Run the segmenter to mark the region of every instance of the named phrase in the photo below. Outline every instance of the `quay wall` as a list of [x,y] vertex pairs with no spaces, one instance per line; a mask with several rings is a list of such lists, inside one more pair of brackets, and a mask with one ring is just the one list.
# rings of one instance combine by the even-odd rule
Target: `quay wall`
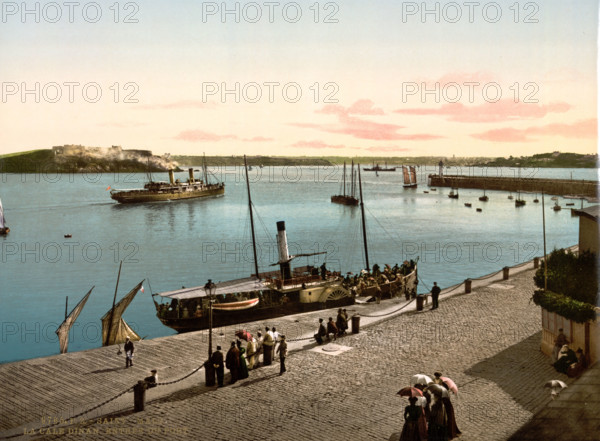
[[514,192],[520,191],[550,194],[557,195],[577,195],[583,197],[598,198],[598,181],[584,180],[558,179],[527,178],[501,177],[481,177],[458,175],[443,175],[433,174],[428,176],[428,185],[435,187],[449,187],[479,189],[507,191]]

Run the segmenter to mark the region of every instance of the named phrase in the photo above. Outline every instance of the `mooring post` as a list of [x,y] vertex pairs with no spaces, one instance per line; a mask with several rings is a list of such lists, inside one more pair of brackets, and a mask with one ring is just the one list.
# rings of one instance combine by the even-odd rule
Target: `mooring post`
[[535,257],[533,261],[534,266],[534,270],[535,269],[539,268],[539,257]]
[[509,276],[509,267],[504,267],[503,270],[503,280],[508,280]]
[[145,403],[146,382],[144,380],[140,380],[134,387],[134,411],[137,412],[144,411]]
[[472,281],[471,279],[465,279],[464,283],[465,285],[465,292],[466,294],[471,293]]

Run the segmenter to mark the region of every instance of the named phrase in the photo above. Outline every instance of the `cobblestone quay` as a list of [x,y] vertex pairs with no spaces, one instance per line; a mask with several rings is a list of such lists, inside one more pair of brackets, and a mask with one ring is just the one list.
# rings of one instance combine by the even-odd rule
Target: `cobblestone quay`
[[[309,340],[292,342],[286,363],[288,372],[280,377],[278,363],[251,371],[249,378],[223,388],[205,387],[203,370],[180,383],[148,390],[145,411],[133,414],[133,396],[128,392],[111,404],[120,410],[108,416],[105,408],[76,419],[77,423],[39,431],[40,420],[20,427],[17,421],[4,425],[0,436],[28,433],[23,439],[166,440],[388,440],[393,433],[401,431],[406,400],[395,393],[408,384],[413,374],[440,371],[458,384],[459,394],[452,397],[462,440],[505,440],[550,401],[550,392],[542,387],[549,379],[561,379],[569,384],[573,381],[554,371],[548,358],[540,352],[540,309],[530,301],[533,291],[533,270],[527,269],[503,281],[501,275],[486,280],[487,285],[477,283],[470,295],[454,289],[452,295],[442,293],[439,309],[416,312],[413,302],[398,315],[387,315],[371,325],[365,315],[383,314],[385,310],[397,310],[404,301],[396,299],[380,304],[358,305],[351,307],[363,315],[360,334],[350,334],[337,340],[340,351],[326,352]],[[199,332],[138,343],[136,367],[124,370],[122,357],[102,358],[107,348],[66,355],[77,364],[63,374],[61,380],[65,385],[75,378],[80,379],[66,394],[59,394],[55,385],[44,390],[42,380],[50,372],[38,360],[38,373],[24,369],[31,361],[12,364],[9,379],[7,369],[0,370],[1,382],[13,393],[12,402],[20,402],[11,383],[33,384],[34,396],[42,397],[55,408],[72,405],[85,410],[142,379],[151,366],[159,369],[159,382],[174,380],[189,372],[207,357],[205,335]],[[290,338],[312,335],[318,317],[335,316],[335,311],[320,311],[271,321]],[[217,334],[217,342],[232,341],[233,328]],[[4,407],[2,420],[11,415]],[[262,323],[247,327],[256,330]],[[10,399],[2,398],[4,406]]]

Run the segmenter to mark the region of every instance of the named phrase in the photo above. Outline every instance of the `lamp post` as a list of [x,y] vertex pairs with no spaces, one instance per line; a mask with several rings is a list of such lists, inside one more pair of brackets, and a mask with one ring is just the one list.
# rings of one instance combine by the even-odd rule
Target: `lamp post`
[[206,386],[215,386],[215,369],[211,361],[212,351],[212,322],[213,300],[213,296],[216,291],[216,286],[210,278],[204,287],[205,291],[209,296],[209,332],[208,355],[208,359],[205,365],[205,382]]

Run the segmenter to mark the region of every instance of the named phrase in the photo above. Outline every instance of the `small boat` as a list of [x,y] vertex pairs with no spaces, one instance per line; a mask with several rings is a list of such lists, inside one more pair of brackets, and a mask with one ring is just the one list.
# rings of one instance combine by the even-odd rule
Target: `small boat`
[[477,213],[478,212],[482,212],[482,209],[480,208],[476,208]]
[[537,196],[537,194],[536,192],[536,196],[533,200],[534,203],[539,203],[539,200]]
[[437,191],[437,188],[430,188],[431,191]]
[[518,197],[515,201],[515,207],[517,207],[524,206],[526,203],[526,201],[519,198]]
[[472,207],[472,204],[471,203],[465,203],[465,205],[464,203],[465,207],[470,207],[468,208]]
[[478,198],[481,201],[487,202],[489,199],[487,195],[486,194],[486,190],[484,187],[484,191],[483,195]]
[[408,166],[408,167],[403,165],[402,167],[403,173],[403,181],[404,179],[403,187],[406,188],[417,188],[416,167],[414,166]]
[[423,193],[427,194],[430,192],[428,191],[423,191]]
[[572,203],[567,203],[564,205],[569,206],[573,206],[576,204]]
[[455,193],[453,188],[448,195],[449,198],[458,199],[459,197],[458,187],[457,189],[456,187],[456,191]]
[[0,201],[0,236],[4,236],[6,235],[10,232],[10,228],[6,225],[5,220],[2,204],[1,199]]
[[218,311],[233,311],[244,310],[249,309],[259,304],[259,298],[255,298],[251,299],[233,302],[225,303],[213,303],[213,310]]
[[553,209],[555,211],[559,211],[563,208],[557,203],[559,202],[555,202],[555,206],[554,204]]
[[552,198],[551,196],[551,200],[557,201],[558,199],[558,197],[557,196],[553,196]]
[[64,238],[72,238],[72,234],[64,234]]
[[355,195],[356,184],[354,177],[354,164],[352,160],[351,173],[350,194],[348,194],[346,183],[346,163],[344,162],[343,180],[341,188],[341,194],[331,196],[331,202],[350,206],[358,206],[359,202]]
[[510,200],[514,199],[513,198],[512,193],[510,193],[507,198]]

